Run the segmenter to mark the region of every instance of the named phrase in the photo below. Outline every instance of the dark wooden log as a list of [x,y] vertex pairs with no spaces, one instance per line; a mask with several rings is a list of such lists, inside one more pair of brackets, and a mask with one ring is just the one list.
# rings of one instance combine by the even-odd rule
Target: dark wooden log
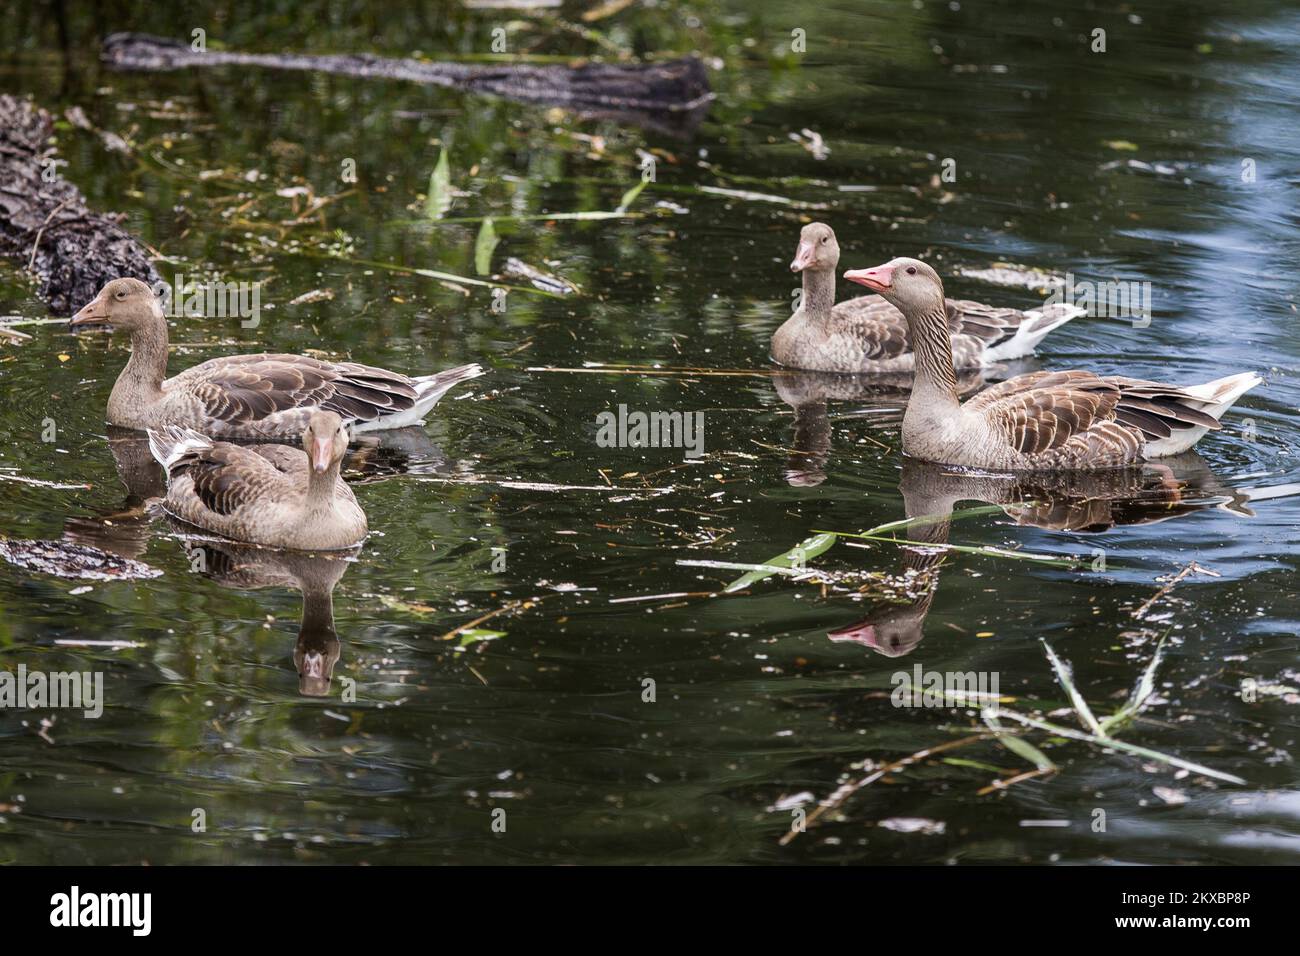
[[234,65],[323,72],[360,77],[407,81],[499,96],[511,100],[566,107],[585,114],[606,117],[686,136],[699,122],[712,99],[706,68],[698,58],[688,57],[662,63],[636,64],[589,63],[572,67],[556,65],[442,63],[368,55],[312,55],[289,53],[248,53],[215,50],[195,51],[186,43],[146,34],[118,33],[105,38],[101,52],[104,63],[122,70],[168,71],[186,68]]
[[53,126],[50,114],[27,101],[11,95],[0,95],[0,251],[37,276],[40,294],[55,315],[70,315],[91,299],[113,278],[131,275],[153,285],[160,280],[144,247],[119,226],[119,217],[91,212],[78,188],[61,177],[54,163],[58,152],[50,143]]

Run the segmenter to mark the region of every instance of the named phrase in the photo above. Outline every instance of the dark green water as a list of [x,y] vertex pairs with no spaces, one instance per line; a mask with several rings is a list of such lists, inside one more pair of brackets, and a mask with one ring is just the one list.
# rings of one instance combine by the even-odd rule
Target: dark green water
[[[21,863],[334,862],[870,862],[1295,862],[1300,849],[1297,749],[1297,460],[1296,188],[1300,183],[1300,16],[1283,4],[1143,4],[1064,13],[1045,3],[730,3],[636,7],[594,26],[636,53],[701,51],[719,96],[692,139],[408,84],[241,69],[118,75],[97,66],[95,30],[139,29],[184,39],[198,26],[231,48],[465,56],[490,50],[492,27],[510,23],[510,48],[566,56],[600,51],[594,42],[518,13],[229,3],[197,15],[164,3],[69,14],[73,55],[66,67],[46,6],[21,3],[1,26],[0,89],[72,106],[136,144],[132,156],[107,155],[92,133],[59,130],[64,175],[164,256],[159,272],[269,281],[257,329],[222,319],[174,321],[172,370],[225,352],[311,350],[417,373],[477,360],[492,371],[442,402],[420,441],[353,461],[373,535],[332,590],[338,658],[327,698],[302,695],[293,658],[305,601],[285,576],[313,577],[306,641],[330,657],[319,584],[339,568],[262,567],[263,589],[209,551],[200,574],[173,528],[140,512],[155,476],[105,439],[104,403],[127,354],[126,340],[35,325],[25,346],[0,345],[0,535],[87,543],[146,562],[162,576],[132,583],[65,580],[0,563],[0,667],[103,672],[105,713],[0,710],[0,861]],[[957,275],[1005,261],[1088,278],[1150,281],[1152,324],[1085,316],[1054,334],[1026,368],[1068,366],[1190,383],[1253,368],[1267,377],[1174,472],[1181,498],[1086,487],[1039,491],[1137,523],[1038,527],[1021,512],[977,514],[952,523],[951,543],[1106,559],[1104,572],[953,552],[922,614],[878,607],[866,578],[837,586],[770,578],[737,595],[622,599],[716,590],[741,573],[681,561],[764,562],[818,530],[856,531],[905,517],[904,500],[934,490],[900,467],[901,398],[866,394],[795,409],[783,396],[817,397],[816,383],[772,380],[766,343],[790,308],[790,261],[800,225],[814,217],[835,226],[848,268],[918,254],[945,274],[949,294],[1029,307],[1042,295]],[[995,671],[1012,708],[1077,728],[1039,639],[1049,639],[1099,716],[1119,707],[1168,634],[1151,703],[1119,738],[1244,778],[1243,786],[1182,775],[1159,761],[1031,734],[1059,770],[989,794],[979,790],[1033,766],[992,741],[955,749],[869,785],[786,847],[790,799],[819,800],[871,768],[983,728],[973,709],[895,709],[888,698],[896,671]],[[582,293],[559,299],[512,291],[498,313],[488,291],[376,266],[375,262],[473,276],[478,222],[423,222],[423,195],[441,147],[449,154],[455,218],[614,209],[638,176],[638,149],[658,151],[657,175],[623,220],[498,222],[493,272],[512,256],[575,281]],[[704,413],[705,453],[597,446],[597,414],[618,407]],[[901,574],[907,554],[895,545],[840,542],[808,563],[826,571]],[[46,316],[14,267],[0,266],[0,315]],[[753,371],[748,376],[567,373],[588,363]],[[278,190],[297,185],[337,198],[312,225]],[[903,632],[899,658],[827,634],[868,621],[874,643]],[[446,633],[519,600],[528,604],[482,623],[500,636],[464,644]],[[1215,574],[1190,574],[1140,617],[1133,613],[1192,560]],[[822,160],[788,136],[807,127],[826,139]],[[898,830],[897,818],[923,818],[932,832]],[[1092,28],[1107,29],[1106,53],[1089,51]],[[793,29],[806,30],[807,53],[788,53]],[[288,305],[316,288],[333,300]],[[957,182],[931,182],[955,158]],[[1243,680],[1267,689],[1243,700]]]

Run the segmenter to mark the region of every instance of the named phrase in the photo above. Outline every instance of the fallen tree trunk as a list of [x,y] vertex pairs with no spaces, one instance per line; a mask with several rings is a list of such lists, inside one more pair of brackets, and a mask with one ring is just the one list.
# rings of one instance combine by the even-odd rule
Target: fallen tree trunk
[[49,113],[15,96],[0,95],[0,251],[37,277],[40,294],[55,315],[70,315],[91,299],[113,278],[131,276],[152,284],[160,280],[144,248],[120,227],[117,217],[90,212],[79,189],[59,176],[54,162],[58,151],[49,143],[53,127]]
[[102,61],[115,68],[127,70],[166,71],[194,67],[236,65],[331,73],[366,78],[399,80],[488,94],[512,100],[567,107],[579,112],[626,121],[684,136],[696,127],[712,99],[706,69],[698,58],[688,57],[663,63],[637,64],[590,63],[574,67],[525,64],[479,65],[390,58],[366,54],[352,55],[261,54],[211,50],[195,51],[186,43],[146,34],[119,33],[108,36],[102,46]]

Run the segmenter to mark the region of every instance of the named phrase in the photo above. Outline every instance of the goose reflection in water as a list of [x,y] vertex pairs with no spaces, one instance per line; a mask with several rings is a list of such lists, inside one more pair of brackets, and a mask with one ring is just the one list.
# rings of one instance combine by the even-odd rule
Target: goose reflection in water
[[[290,552],[205,538],[185,538],[185,549],[192,568],[223,587],[238,590],[258,590],[268,588],[292,588],[302,592],[303,604],[301,623],[292,657],[299,677],[299,690],[303,696],[322,697],[330,695],[333,670],[341,655],[341,644],[335,628],[333,610],[333,590],[355,558],[357,551],[322,553]],[[176,522],[175,527],[184,534],[193,531]]]
[[905,537],[921,546],[900,546],[906,592],[902,602],[881,607],[851,625],[828,632],[831,641],[859,643],[889,658],[907,655],[922,641],[924,622],[937,593],[939,576],[945,557],[953,511],[958,502],[973,501],[997,505],[1015,524],[1059,531],[1094,533],[1125,525],[1154,523],[1214,507],[1245,517],[1254,517],[1249,507],[1250,492],[1224,486],[1199,454],[1190,452],[1146,467],[1103,472],[1015,474],[968,473],[914,459],[904,459],[900,486],[907,519],[932,518],[906,527]]

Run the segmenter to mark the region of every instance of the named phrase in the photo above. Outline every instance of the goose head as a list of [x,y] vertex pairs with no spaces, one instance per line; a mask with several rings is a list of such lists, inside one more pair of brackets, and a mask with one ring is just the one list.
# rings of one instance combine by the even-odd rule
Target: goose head
[[70,320],[70,326],[104,325],[129,332],[165,321],[160,301],[149,285],[135,278],[118,278],[107,283],[93,300],[80,309]]
[[791,272],[818,271],[834,270],[838,264],[840,251],[835,234],[827,224],[814,222],[807,225],[802,229],[796,255],[790,266]]
[[319,474],[324,474],[341,462],[347,450],[349,439],[347,428],[338,414],[328,411],[316,411],[311,417],[303,434],[303,446],[308,455],[313,471]]
[[944,294],[942,282],[935,270],[925,263],[916,259],[901,257],[874,268],[847,271],[844,276],[847,280],[863,286],[879,294],[906,314],[921,315],[937,311],[944,312]]

